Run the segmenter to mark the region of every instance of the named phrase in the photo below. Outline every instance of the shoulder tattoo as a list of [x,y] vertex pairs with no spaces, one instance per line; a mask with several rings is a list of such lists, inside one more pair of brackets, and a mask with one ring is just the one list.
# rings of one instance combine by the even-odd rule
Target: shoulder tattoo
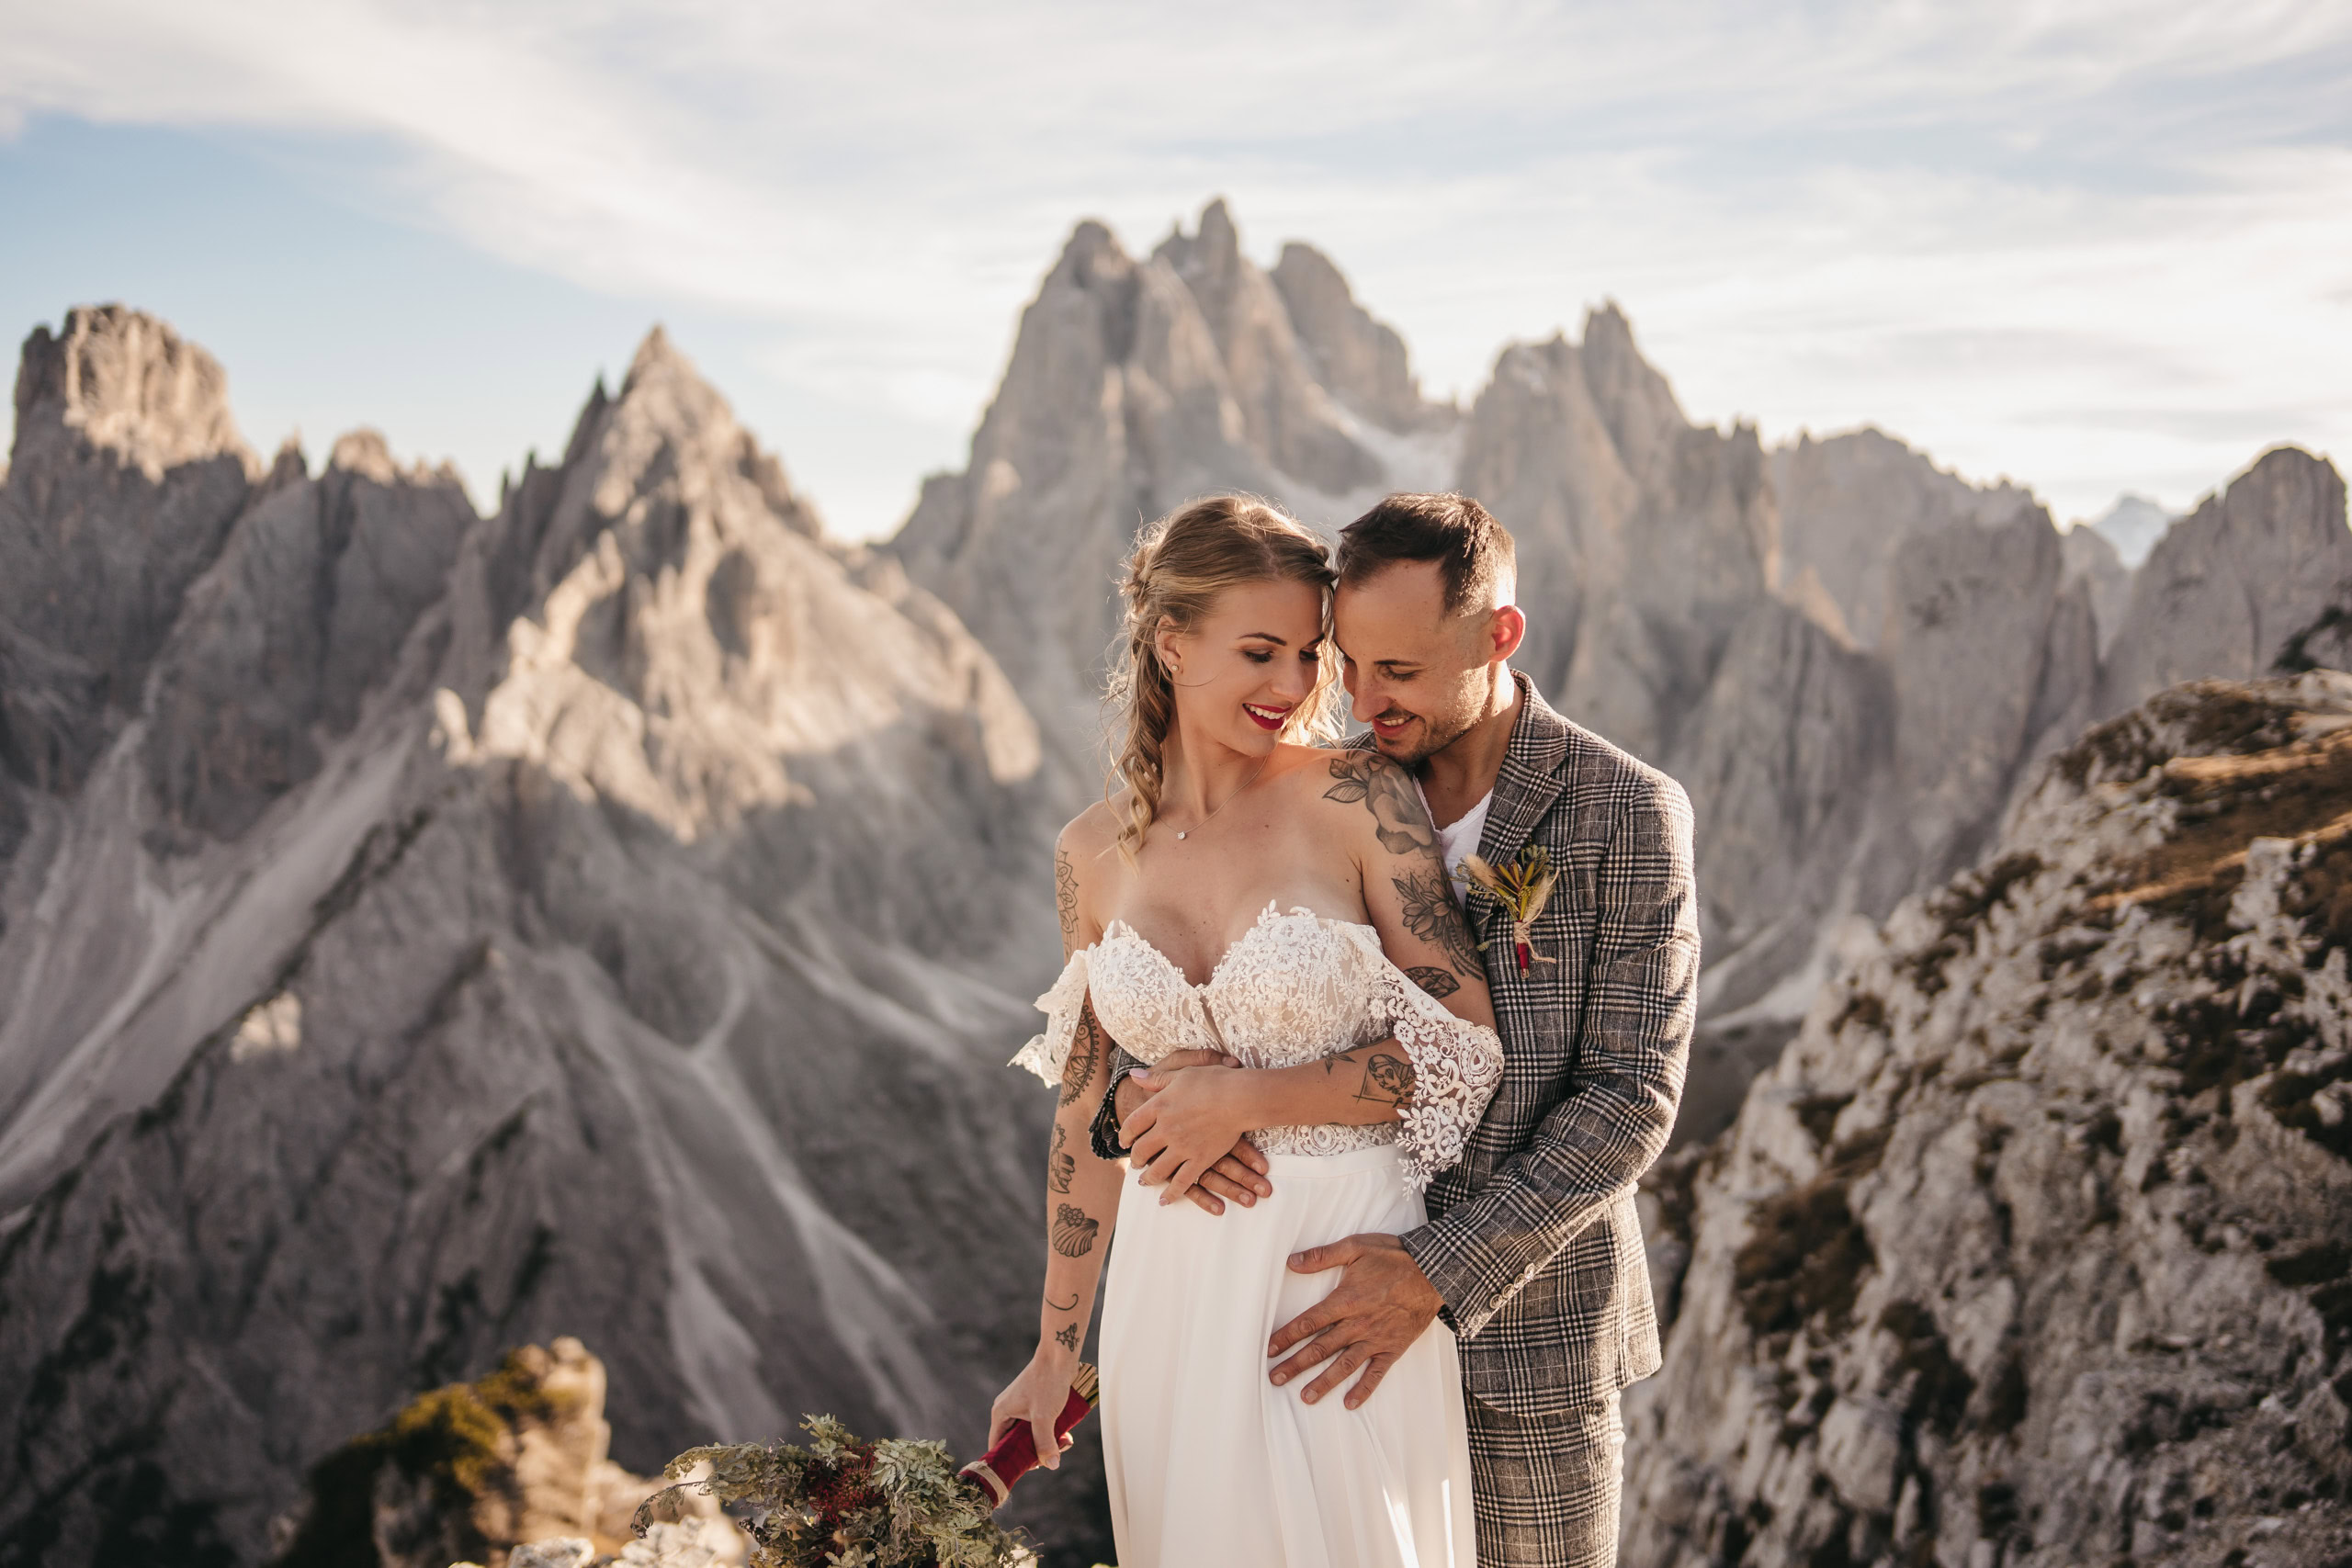
[[1373,815],[1379,841],[1391,854],[1405,855],[1435,851],[1436,836],[1417,791],[1401,767],[1374,753],[1351,752],[1332,758],[1328,767],[1333,783],[1323,792],[1324,798],[1340,803],[1361,803]]

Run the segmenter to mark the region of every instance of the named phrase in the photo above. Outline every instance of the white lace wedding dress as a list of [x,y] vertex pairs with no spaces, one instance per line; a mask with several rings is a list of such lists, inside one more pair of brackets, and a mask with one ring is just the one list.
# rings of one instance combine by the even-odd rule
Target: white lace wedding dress
[[1421,1189],[1456,1158],[1500,1078],[1503,1054],[1494,1031],[1459,1020],[1388,962],[1371,926],[1270,906],[1199,987],[1131,928],[1115,921],[1096,945],[1075,954],[1040,1005],[1049,1023],[1014,1060],[1057,1083],[1086,995],[1111,1037],[1147,1063],[1182,1047],[1221,1048],[1252,1067],[1293,1066],[1393,1034],[1413,1062],[1416,1087],[1401,1123],[1266,1128],[1255,1137],[1272,1163],[1272,1199],[1214,1217],[1126,1176],[1106,1278],[1102,1335],[1103,1443],[1119,1562],[1129,1568],[1474,1568],[1475,1540],[1463,1396],[1455,1342],[1442,1323],[1432,1324],[1360,1410],[1347,1410],[1342,1391],[1306,1404],[1304,1378],[1276,1388],[1265,1348],[1273,1330],[1332,1290],[1340,1273],[1295,1274],[1284,1266],[1290,1253],[1363,1232],[1401,1233],[1424,1222]]

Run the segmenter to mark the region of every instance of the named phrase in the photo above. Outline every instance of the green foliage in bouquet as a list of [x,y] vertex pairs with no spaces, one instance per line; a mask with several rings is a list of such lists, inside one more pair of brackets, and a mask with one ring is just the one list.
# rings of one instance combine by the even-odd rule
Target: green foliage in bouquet
[[[830,1416],[811,1416],[802,1423],[811,1440],[806,1449],[781,1442],[705,1446],[687,1450],[664,1466],[670,1485],[640,1504],[631,1526],[641,1536],[656,1522],[684,1519],[687,1489],[699,1490],[751,1512],[752,1568],[1026,1568],[1037,1562],[1033,1552],[995,1523],[989,1503],[976,1484],[961,1477],[944,1445],[933,1440],[860,1440]],[[697,1481],[684,1479],[707,1461],[710,1473]]]

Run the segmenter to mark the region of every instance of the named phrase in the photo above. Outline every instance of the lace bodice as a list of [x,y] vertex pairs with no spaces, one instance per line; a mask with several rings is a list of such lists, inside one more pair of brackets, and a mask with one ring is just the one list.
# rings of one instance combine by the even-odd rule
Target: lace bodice
[[1396,1141],[1416,1190],[1457,1159],[1500,1078],[1504,1056],[1495,1031],[1458,1019],[1388,961],[1372,927],[1270,904],[1250,929],[1228,949],[1204,984],[1193,986],[1173,962],[1124,922],[1114,921],[1097,943],[1072,955],[1054,987],[1037,1000],[1048,1024],[1012,1060],[1051,1084],[1059,1082],[1083,1002],[1090,992],[1101,1024],[1130,1055],[1148,1063],[1184,1048],[1222,1049],[1250,1067],[1295,1066],[1391,1035],[1408,1051],[1416,1084],[1401,1122],[1364,1126],[1327,1125],[1262,1129],[1252,1136],[1267,1153],[1330,1154]]

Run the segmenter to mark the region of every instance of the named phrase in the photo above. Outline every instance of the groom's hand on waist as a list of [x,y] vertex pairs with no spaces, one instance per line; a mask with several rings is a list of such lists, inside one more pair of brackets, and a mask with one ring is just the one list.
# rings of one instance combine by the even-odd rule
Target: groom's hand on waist
[[1443,1305],[1442,1299],[1395,1235],[1363,1234],[1292,1255],[1289,1269],[1303,1275],[1343,1269],[1340,1282],[1320,1302],[1277,1329],[1269,1343],[1269,1358],[1297,1348],[1269,1373],[1274,1384],[1289,1383],[1328,1359],[1332,1362],[1302,1393],[1307,1403],[1317,1402],[1362,1370],[1345,1402],[1348,1409],[1361,1407],[1396,1360],[1427,1329]]

